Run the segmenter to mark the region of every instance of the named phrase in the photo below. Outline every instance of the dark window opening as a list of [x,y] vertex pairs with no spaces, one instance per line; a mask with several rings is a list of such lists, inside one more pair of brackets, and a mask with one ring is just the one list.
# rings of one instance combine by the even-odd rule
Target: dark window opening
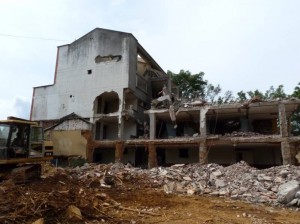
[[184,148],[180,149],[179,150],[179,157],[182,158],[189,158],[189,153],[188,149]]
[[243,160],[243,153],[241,152],[236,152],[236,162],[239,162]]
[[91,70],[87,70],[87,74],[90,74],[88,75],[92,74],[92,70],[90,69]]
[[253,128],[254,132],[262,134],[273,134],[275,133],[277,128],[276,126],[276,122],[274,119],[275,123],[273,124],[272,120],[266,119],[264,120],[254,120],[253,123]]
[[117,93],[112,91],[113,92],[106,92],[102,94],[96,98],[94,104],[95,106],[95,110],[96,114],[107,114],[117,112],[119,109],[119,101],[120,103]]
[[231,133],[235,131],[240,131],[241,129],[241,125],[240,120],[236,119],[231,119],[233,120],[219,120],[216,122],[212,121],[209,126],[210,128],[210,134],[219,134],[223,135],[227,133]]
[[136,147],[135,154],[135,165],[136,167],[147,168],[148,164],[148,155],[147,150],[143,147],[138,147],[137,149]]
[[156,150],[157,154],[157,160],[158,166],[166,166],[166,160],[165,149],[161,148],[157,148]]

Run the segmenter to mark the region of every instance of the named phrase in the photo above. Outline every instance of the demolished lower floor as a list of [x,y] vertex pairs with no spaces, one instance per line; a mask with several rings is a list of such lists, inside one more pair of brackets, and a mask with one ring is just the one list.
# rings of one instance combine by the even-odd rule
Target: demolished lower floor
[[284,164],[298,164],[296,157],[300,144],[300,137],[293,137],[285,138],[273,136],[239,137],[209,136],[207,138],[195,137],[188,138],[160,139],[151,140],[147,139],[137,139],[122,141],[96,141],[91,145],[88,161],[101,163],[120,162],[125,164],[129,163],[135,166],[142,167],[168,166],[179,163],[183,164],[194,163],[198,163],[202,164],[209,163],[215,163],[223,165],[230,165],[243,160],[249,164],[260,168],[264,168]]

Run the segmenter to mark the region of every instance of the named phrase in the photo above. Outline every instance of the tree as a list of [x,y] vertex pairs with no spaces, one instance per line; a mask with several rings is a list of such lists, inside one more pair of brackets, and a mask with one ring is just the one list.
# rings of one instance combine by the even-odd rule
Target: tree
[[[300,135],[300,106],[296,112],[292,114],[291,119],[291,124],[292,134],[295,135]],[[300,99],[300,83],[298,83],[298,85],[294,88],[294,92],[290,95],[293,97]]]
[[[248,91],[247,93],[250,98],[253,98],[254,96],[258,96],[262,99],[267,100],[281,99],[285,99],[289,97],[293,97],[298,98],[300,99],[300,83],[298,83],[298,85],[294,88],[294,92],[290,95],[287,95],[284,91],[284,86],[280,85],[276,88],[272,86],[264,93],[263,93],[258,90],[252,91]],[[298,108],[298,110],[294,112],[291,116],[291,131],[293,135],[300,135],[300,108]],[[240,102],[246,100],[247,100],[247,98],[246,94],[242,91],[241,91],[237,93],[238,96],[237,101]]]
[[245,92],[241,91],[237,93],[238,98],[237,99],[236,101],[238,102],[242,102],[247,100],[247,97]]
[[205,96],[205,86],[207,85],[207,81],[203,80],[204,72],[200,72],[196,74],[192,74],[187,70],[188,71],[183,70],[179,70],[181,71],[177,74],[167,70],[167,74],[171,77],[172,81],[176,84],[179,90],[179,94],[181,97],[188,98],[204,98]]
[[280,85],[275,89],[272,85],[269,90],[268,89],[264,95],[264,99],[283,99],[287,98],[287,94],[285,94],[284,90],[283,85]]
[[220,85],[215,86],[211,84],[207,84],[205,90],[206,90],[205,93],[205,100],[212,103],[215,102],[215,98],[220,94],[221,90],[221,89]]
[[254,91],[248,91],[247,94],[248,94],[250,98],[259,97],[262,99],[264,99],[264,94],[258,90],[257,89]]
[[218,104],[222,104],[226,103],[224,104],[228,103],[235,102],[235,99],[233,95],[232,91],[226,91],[224,95],[225,96],[220,96],[218,99]]
[[294,91],[291,96],[297,98],[299,98],[300,100],[300,81],[298,84],[294,89]]

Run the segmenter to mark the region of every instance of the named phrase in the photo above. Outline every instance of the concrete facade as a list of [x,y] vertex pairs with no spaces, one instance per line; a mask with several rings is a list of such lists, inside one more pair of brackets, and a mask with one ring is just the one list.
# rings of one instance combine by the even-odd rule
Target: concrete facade
[[[149,54],[138,42],[132,34],[128,33],[97,28],[70,44],[58,47],[54,81],[52,85],[34,87],[31,111],[31,120],[39,121],[46,127],[55,125],[64,117],[73,113],[91,123],[91,125],[84,122],[68,120],[51,131],[74,131],[74,123],[79,127],[75,130],[87,130],[91,131],[93,141],[107,141],[124,140],[139,136],[143,129],[144,124],[148,122],[148,118],[144,113],[145,110],[150,108],[151,99],[153,94],[161,89],[165,85],[169,85],[169,79],[165,73]],[[92,148],[95,143],[85,143],[91,147],[92,153],[86,153],[85,157],[93,157],[93,153],[96,148]],[[60,154],[65,154],[69,155],[73,154],[67,150],[68,152],[64,153],[60,151]],[[117,144],[113,144],[110,148],[115,148]],[[57,144],[63,141],[57,140]],[[88,159],[93,162],[93,158]],[[54,134],[58,138],[58,134]]]

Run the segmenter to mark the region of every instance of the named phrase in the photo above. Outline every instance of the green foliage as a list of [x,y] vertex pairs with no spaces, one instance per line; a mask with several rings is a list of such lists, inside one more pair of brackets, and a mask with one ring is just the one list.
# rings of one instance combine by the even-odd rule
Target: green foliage
[[171,77],[172,81],[178,86],[180,96],[186,98],[204,98],[205,94],[205,86],[207,85],[207,81],[203,80],[204,72],[200,72],[196,74],[192,74],[188,71],[180,70],[181,71],[177,74],[167,70],[167,74]]
[[[292,114],[291,119],[291,124],[292,134],[295,135],[300,135],[300,106],[296,112]],[[290,95],[293,97],[298,98],[300,99],[300,81],[297,86],[294,88],[294,92]]]
[[246,100],[247,100],[247,98],[246,93],[245,93],[242,91],[241,91],[237,93],[238,99],[237,97],[237,102],[242,102]]
[[300,135],[300,107],[296,112],[292,114],[291,119],[291,131],[293,135],[298,136]]
[[287,98],[287,94],[285,94],[283,87],[283,85],[280,85],[275,89],[272,85],[269,90],[268,89],[264,95],[264,99],[279,99],[277,98],[283,99]]
[[[184,98],[199,98],[204,99],[212,103],[216,102],[219,104],[234,102],[242,102],[255,97],[259,97],[263,100],[284,99],[288,98],[290,96],[295,97],[300,99],[300,81],[294,89],[294,91],[291,95],[287,95],[284,91],[284,86],[280,85],[276,88],[272,86],[264,93],[257,89],[253,91],[243,92],[245,91],[239,91],[237,94],[237,98],[235,99],[231,91],[226,91],[224,96],[219,96],[221,89],[220,85],[215,86],[211,84],[206,80],[204,80],[204,72],[200,72],[196,74],[192,74],[188,71],[182,70],[177,74],[169,71],[166,73],[171,77],[172,81],[176,84],[179,90],[179,95]],[[300,107],[291,117],[292,134],[296,135],[300,135]]]
[[261,97],[259,98],[264,99],[264,94],[258,90],[257,89],[254,91],[248,91],[247,94],[249,95],[250,99],[254,97]]
[[233,95],[232,91],[226,91],[223,97],[220,96],[218,99],[218,104],[228,103],[235,102],[235,99]]
[[211,84],[207,84],[205,93],[205,97],[203,98],[209,102],[215,102],[215,98],[220,94],[221,90],[221,89],[220,85],[215,86]]
[[300,81],[298,84],[294,89],[294,91],[291,96],[297,98],[299,98],[300,100]]
[[[237,95],[238,96],[236,100],[237,102],[241,102],[254,97],[258,97],[262,99],[263,100],[282,99],[286,99],[288,96],[284,91],[284,86],[282,85],[280,85],[276,88],[273,87],[275,86],[272,86],[264,93],[258,90],[257,89],[253,91],[249,91],[246,93],[243,91],[238,92]],[[299,90],[299,95],[300,93],[300,89],[298,86]]]

